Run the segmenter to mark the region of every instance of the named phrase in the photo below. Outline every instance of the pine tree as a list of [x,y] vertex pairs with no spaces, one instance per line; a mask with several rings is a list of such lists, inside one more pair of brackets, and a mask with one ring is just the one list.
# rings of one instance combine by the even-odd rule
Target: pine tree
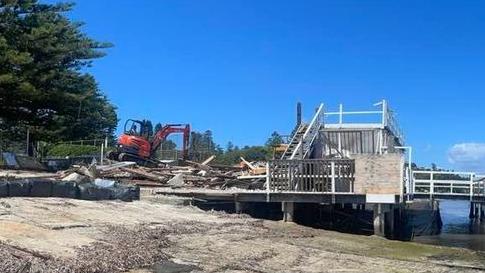
[[105,54],[101,50],[111,45],[94,41],[80,30],[82,24],[70,21],[65,14],[72,9],[73,4],[42,4],[35,0],[0,0],[0,137],[14,140],[28,127],[33,140],[65,140],[93,138],[102,138],[113,135],[117,122],[115,108],[101,92],[94,78],[81,70],[90,66],[93,59],[101,57]]

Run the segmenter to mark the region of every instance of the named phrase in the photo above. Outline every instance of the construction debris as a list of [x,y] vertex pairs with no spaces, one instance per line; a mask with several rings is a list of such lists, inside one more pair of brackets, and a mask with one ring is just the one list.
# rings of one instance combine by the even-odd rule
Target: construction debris
[[[49,180],[53,182],[49,186],[49,190],[45,192],[37,190],[39,196],[50,196],[52,191],[57,192],[54,196],[77,196],[82,199],[94,200],[103,199],[113,199],[117,196],[136,196],[136,194],[125,193],[124,195],[118,191],[124,191],[116,185],[125,186],[164,187],[179,188],[197,188],[220,189],[240,188],[245,189],[263,189],[266,175],[266,162],[251,162],[241,157],[241,163],[235,166],[211,164],[216,156],[210,156],[201,163],[187,160],[182,161],[180,165],[160,164],[156,167],[141,166],[134,162],[127,161],[123,162],[118,162],[107,160],[108,164],[98,166],[95,161],[88,165],[72,165],[69,169],[55,173],[28,173],[18,170],[0,173],[0,177],[11,182],[10,191],[16,196],[28,196],[26,187],[31,190],[34,182],[42,180]],[[32,179],[27,186],[17,181],[31,177],[35,178],[41,177],[44,179]],[[62,190],[61,184],[70,188]],[[73,184],[77,194],[70,189]],[[111,192],[107,192],[106,188],[110,188]],[[124,198],[120,199],[130,199],[131,197]],[[40,188],[35,184],[36,189]],[[19,172],[18,174],[12,172]]]
[[263,189],[264,185],[260,182],[265,179],[266,171],[266,162],[250,162],[241,157],[241,164],[235,166],[217,165],[211,165],[210,163],[216,156],[211,156],[201,163],[188,160],[183,161],[184,166],[165,165],[162,167],[146,167],[137,165],[132,162],[118,162],[110,165],[100,166],[96,168],[98,177],[106,179],[118,179],[124,183],[135,184],[142,186],[167,187],[178,188],[182,187],[187,188],[195,187],[199,188],[226,189],[231,187],[244,188]]
[[241,166],[252,176],[257,175],[261,175],[266,174],[266,163],[261,162],[257,162],[253,163],[247,161],[242,157],[240,157],[241,161]]

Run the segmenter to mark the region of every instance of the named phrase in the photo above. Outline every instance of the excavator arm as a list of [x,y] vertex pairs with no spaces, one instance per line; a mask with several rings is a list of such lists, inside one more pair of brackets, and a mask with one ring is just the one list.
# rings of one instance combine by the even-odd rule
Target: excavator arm
[[166,124],[156,132],[153,138],[151,145],[151,155],[153,155],[160,145],[170,134],[179,133],[183,133],[183,158],[188,160],[188,153],[190,134],[190,124]]

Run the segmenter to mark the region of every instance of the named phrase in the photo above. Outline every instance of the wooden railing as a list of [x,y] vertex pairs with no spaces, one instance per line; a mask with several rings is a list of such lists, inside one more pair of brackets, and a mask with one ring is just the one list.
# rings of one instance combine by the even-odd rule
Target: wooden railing
[[355,165],[354,160],[346,159],[307,159],[303,160],[275,160],[269,161],[268,165],[267,190],[271,192],[291,191],[292,192],[316,192],[325,193],[350,192],[354,192],[354,181]]

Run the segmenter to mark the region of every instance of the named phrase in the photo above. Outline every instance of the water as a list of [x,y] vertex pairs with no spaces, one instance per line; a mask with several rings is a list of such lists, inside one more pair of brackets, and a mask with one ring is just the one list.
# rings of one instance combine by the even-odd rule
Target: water
[[469,211],[470,201],[440,201],[440,211],[443,223],[442,233],[440,235],[430,236],[420,236],[415,238],[415,241],[428,244],[457,247],[460,247],[475,250],[485,251],[485,222],[482,223],[469,219]]

